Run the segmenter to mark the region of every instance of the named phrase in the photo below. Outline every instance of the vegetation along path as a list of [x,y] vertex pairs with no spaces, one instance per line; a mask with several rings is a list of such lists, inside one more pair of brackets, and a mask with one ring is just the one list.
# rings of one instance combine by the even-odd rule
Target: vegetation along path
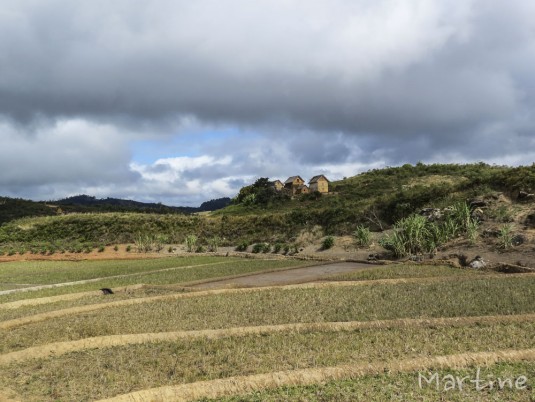
[[238,278],[226,279],[217,281],[207,282],[191,286],[191,288],[202,289],[215,289],[229,287],[248,287],[271,286],[312,282],[331,275],[347,273],[359,270],[369,269],[379,265],[363,263],[347,262],[338,262],[328,264],[297,268],[282,271],[254,274]]

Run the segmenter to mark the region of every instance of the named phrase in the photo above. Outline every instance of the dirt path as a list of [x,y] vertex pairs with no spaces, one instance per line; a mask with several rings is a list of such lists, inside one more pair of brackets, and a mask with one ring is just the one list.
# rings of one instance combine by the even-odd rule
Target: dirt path
[[466,353],[442,356],[424,357],[394,361],[365,363],[328,367],[292,370],[246,376],[241,376],[149,389],[118,396],[104,400],[99,402],[119,402],[166,401],[170,402],[189,401],[205,398],[211,398],[216,399],[225,396],[242,395],[257,391],[278,388],[284,386],[299,386],[310,385],[344,379],[352,379],[368,375],[378,375],[386,372],[393,373],[409,372],[422,370],[451,368],[458,369],[483,364],[487,365],[502,362],[535,361],[535,348],[524,350],[505,350],[493,352]]
[[152,342],[170,342],[182,339],[196,339],[200,338],[217,339],[231,337],[242,337],[252,335],[266,335],[278,333],[325,332],[335,332],[352,331],[360,329],[381,329],[427,327],[455,327],[475,325],[488,325],[530,322],[535,321],[535,314],[524,314],[522,315],[508,315],[417,319],[403,319],[364,321],[306,323],[271,325],[217,329],[152,333],[112,335],[87,338],[74,341],[57,342],[33,347],[0,355],[0,365],[8,364],[33,359],[54,357],[73,352],[91,349],[140,344]]
[[191,286],[190,287],[196,289],[216,289],[232,287],[254,287],[271,286],[303,283],[316,281],[330,275],[346,273],[366,269],[372,269],[379,266],[371,264],[347,262],[340,262],[328,264],[311,266],[286,270],[278,272],[260,273],[238,278],[228,279],[209,282]]

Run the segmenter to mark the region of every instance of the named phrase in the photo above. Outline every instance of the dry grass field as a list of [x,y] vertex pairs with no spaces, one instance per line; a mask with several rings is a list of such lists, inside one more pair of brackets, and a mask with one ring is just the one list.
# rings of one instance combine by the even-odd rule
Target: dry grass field
[[[375,266],[352,273],[327,277],[313,283],[255,288],[195,289],[188,286],[203,281],[305,266],[306,262],[291,260],[259,260],[216,257],[189,257],[121,261],[39,262],[0,263],[1,290],[72,282],[65,286],[0,295],[0,401],[171,401],[194,400],[257,401],[383,401],[388,400],[411,401],[531,401],[535,400],[535,274],[511,275],[479,272],[441,266],[409,265]],[[478,390],[468,382],[478,371],[486,386]],[[419,385],[419,375],[430,377],[435,372],[440,383]],[[451,378],[467,378],[463,390],[446,382]],[[512,387],[489,386],[489,381],[512,379]],[[113,295],[103,295],[100,287],[113,287]]]

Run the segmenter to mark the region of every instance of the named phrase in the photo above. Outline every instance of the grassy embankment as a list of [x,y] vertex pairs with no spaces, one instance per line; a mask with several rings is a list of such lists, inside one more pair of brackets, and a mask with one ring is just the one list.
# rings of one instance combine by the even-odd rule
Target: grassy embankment
[[[312,195],[293,200],[277,200],[263,204],[233,205],[208,216],[165,215],[126,213],[106,213],[74,214],[21,219],[8,222],[0,226],[0,253],[37,253],[47,254],[70,250],[74,252],[82,252],[119,243],[133,243],[141,235],[152,235],[161,243],[182,244],[187,235],[196,235],[199,239],[199,244],[206,246],[213,237],[218,237],[223,245],[236,245],[243,242],[293,243],[301,231],[320,226],[325,234],[343,235],[352,234],[357,225],[365,225],[374,230],[391,225],[423,207],[445,207],[472,197],[489,195],[499,190],[514,198],[520,190],[535,192],[535,166],[514,168],[490,166],[481,163],[468,165],[405,165],[401,167],[375,170],[336,182],[331,183],[332,194],[316,198]],[[508,211],[488,211],[491,216],[502,215]]]

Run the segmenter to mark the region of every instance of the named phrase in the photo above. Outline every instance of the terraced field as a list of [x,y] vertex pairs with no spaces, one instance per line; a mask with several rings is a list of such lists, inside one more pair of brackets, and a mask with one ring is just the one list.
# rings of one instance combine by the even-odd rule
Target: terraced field
[[[202,257],[182,259],[62,263],[21,263],[0,265],[0,280],[6,288],[86,281],[58,287],[14,292],[0,296],[0,401],[190,401],[194,400],[261,401],[352,401],[357,400],[450,401],[483,400],[533,401],[535,397],[535,274],[489,274],[435,266],[383,266],[327,277],[312,283],[275,286],[202,290],[191,286],[200,282],[304,266],[305,262]],[[445,387],[448,377],[471,378],[477,373],[487,382],[481,390],[467,383],[463,389]],[[441,383],[419,383],[419,377],[430,378],[435,372]],[[497,379],[511,379],[511,387],[498,387]],[[113,287],[114,295],[103,295],[99,287]]]

